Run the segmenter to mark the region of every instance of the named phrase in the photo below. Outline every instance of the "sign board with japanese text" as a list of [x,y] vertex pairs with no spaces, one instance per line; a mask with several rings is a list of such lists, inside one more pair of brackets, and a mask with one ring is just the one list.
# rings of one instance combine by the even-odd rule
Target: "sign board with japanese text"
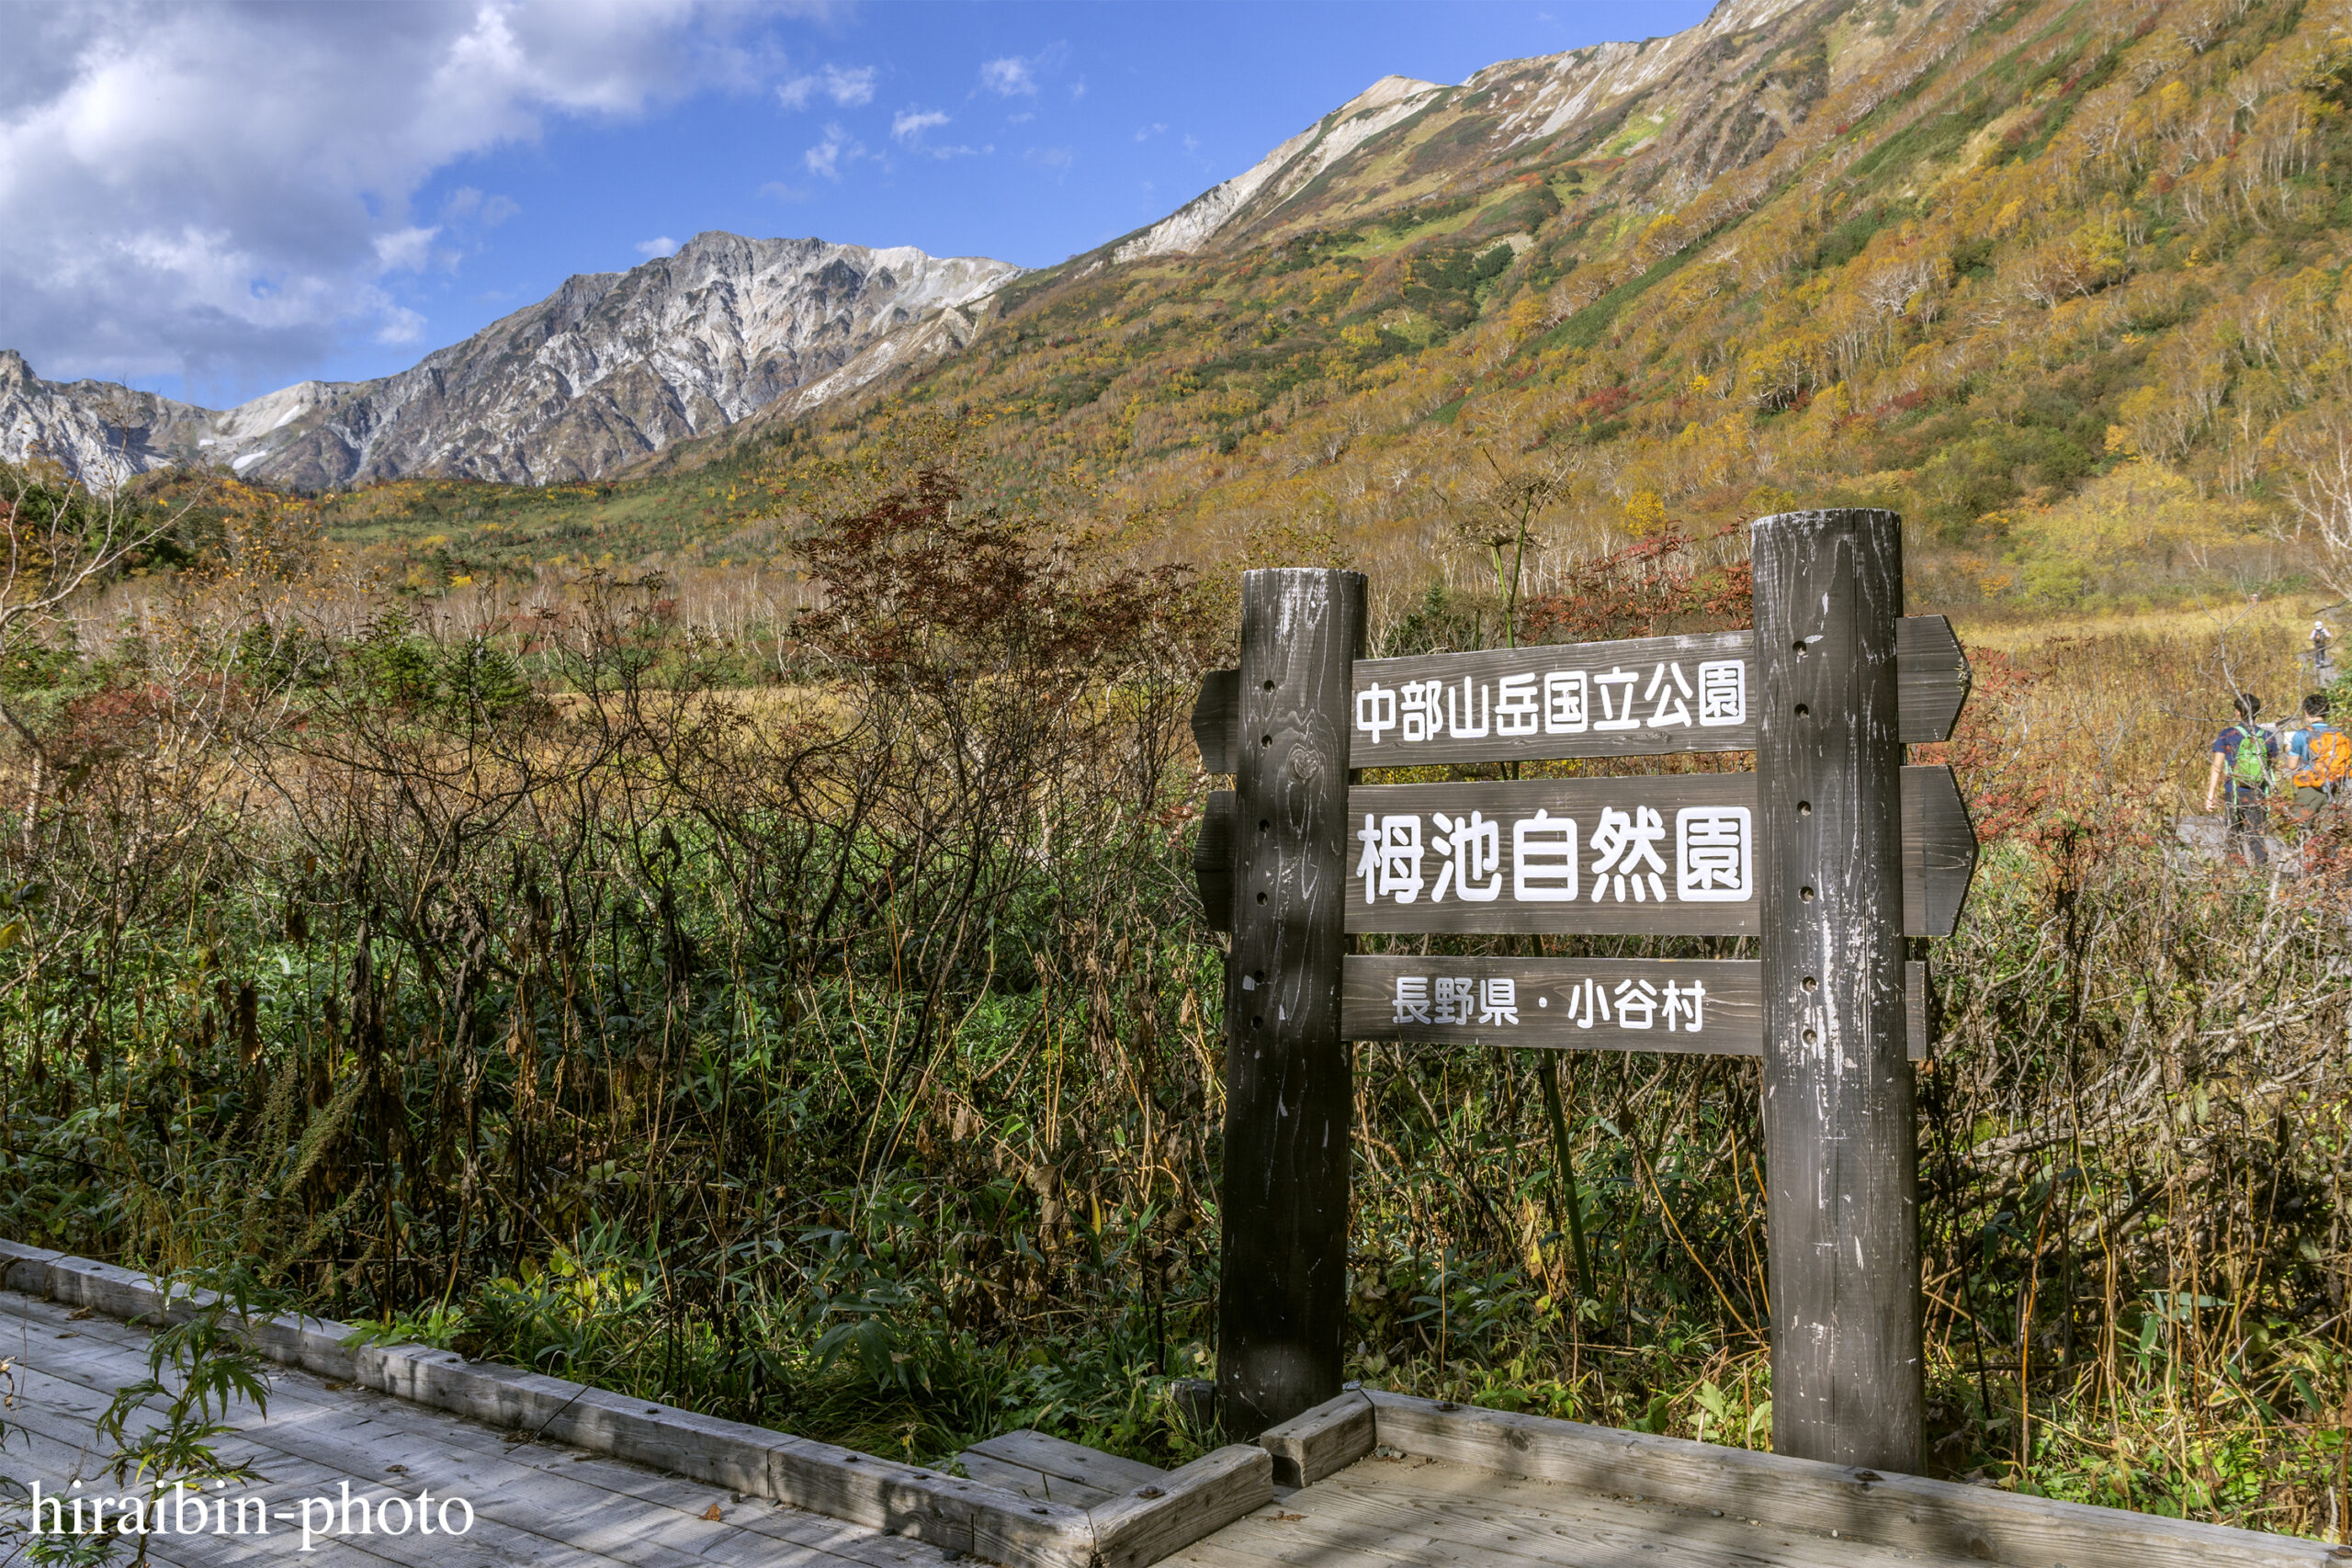
[[[1901,518],[1880,509],[1781,513],[1751,523],[1754,630],[1367,660],[1364,578],[1331,568],[1284,568],[1244,573],[1238,667],[1206,678],[1192,716],[1204,771],[1234,781],[1209,797],[1193,854],[1206,919],[1227,931],[1222,1249],[1218,1325],[1219,1406],[1228,1430],[1250,1436],[1332,1397],[1344,1376],[1356,1041],[1756,1056],[1762,1094],[1776,1451],[1877,1471],[1917,1469],[1924,1405],[1915,1079],[1932,1010],[1924,964],[1906,939],[1951,933],[1977,859],[1974,833],[1951,768],[1907,765],[1905,746],[1948,739],[1971,685],[1968,662],[1942,616],[1905,617]],[[1351,951],[1365,935],[1737,937],[1736,958],[1537,955]],[[1754,772],[1593,770],[1577,760],[1752,752]],[[1572,1204],[1574,1157],[1546,1059],[1555,1156]],[[1361,778],[1442,780],[1458,769],[1512,776],[1366,784]]]
[[[1346,1039],[1544,1049],[1589,1049],[1757,1056],[1763,1051],[1762,965],[1753,959],[1680,960],[1350,954],[1342,971],[1341,1029]],[[1906,1010],[1912,1021],[1910,1054],[1915,1061],[1926,1055],[1924,963],[1906,967]]]
[[[1345,928],[1352,932],[1753,935],[1759,928],[1755,855],[1756,774],[1725,773],[1352,787],[1349,792],[1350,871]],[[1977,859],[1973,830],[1950,768],[1913,765],[1901,773],[1905,931],[1911,935],[1948,936],[1956,925]],[[1219,792],[1195,852],[1202,896],[1214,923],[1233,919],[1233,797]]]
[[[1742,631],[1353,661],[1349,762],[1354,769],[1754,750],[1755,634]],[[1972,683],[1969,665],[1944,616],[1907,616],[1898,623],[1898,675],[1902,739],[1910,744],[1947,739]],[[1205,681],[1193,726],[1208,772],[1231,773],[1237,739],[1237,671],[1216,671]]]
[[1358,786],[1348,793],[1354,855],[1345,913],[1347,931],[1747,935],[1759,929],[1754,849],[1754,775],[1729,773],[1507,782]]

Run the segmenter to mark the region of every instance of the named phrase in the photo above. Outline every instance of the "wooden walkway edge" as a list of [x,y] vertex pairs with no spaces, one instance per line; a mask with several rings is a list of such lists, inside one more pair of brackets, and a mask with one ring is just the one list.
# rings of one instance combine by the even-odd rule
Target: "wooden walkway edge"
[[[1024,1471],[1071,1483],[1047,1489],[1069,1503],[895,1461],[418,1346],[358,1347],[351,1326],[312,1318],[274,1317],[249,1325],[255,1349],[278,1363],[542,1440],[627,1461],[875,1531],[1017,1568],[1144,1568],[1171,1559],[1208,1568],[1282,1562],[1413,1564],[1510,1560],[1527,1567],[1620,1560],[1626,1540],[1670,1563],[1733,1558],[1766,1568],[1870,1568],[1891,1560],[2033,1568],[2337,1568],[2352,1562],[2349,1547],[1367,1390],[1353,1390],[1266,1431],[1257,1445],[1230,1445],[1170,1473],[1031,1434],[1008,1434],[975,1447],[1008,1479]],[[137,1323],[179,1317],[201,1300],[183,1292],[174,1299],[136,1271],[0,1241],[0,1287]],[[1453,1524],[1440,1529],[1397,1487],[1407,1482],[1452,1495]]]
[[2086,1505],[1670,1438],[1364,1390],[1347,1393],[1263,1434],[1279,1482],[1305,1488],[1351,1466],[1379,1447],[1405,1455],[1578,1489],[1720,1512],[1774,1527],[1943,1558],[2035,1568],[2336,1568],[2352,1560],[2352,1547]]
[[[356,1329],[325,1319],[284,1316],[255,1319],[248,1327],[254,1350],[272,1360],[490,1424],[635,1462],[1014,1568],[1143,1568],[1272,1499],[1272,1458],[1263,1448],[1234,1444],[1087,1509],[1038,1500],[981,1483],[790,1436],[422,1346],[354,1346]],[[0,1287],[130,1320],[172,1321],[208,1301],[183,1289],[172,1294],[135,1270],[0,1240]]]

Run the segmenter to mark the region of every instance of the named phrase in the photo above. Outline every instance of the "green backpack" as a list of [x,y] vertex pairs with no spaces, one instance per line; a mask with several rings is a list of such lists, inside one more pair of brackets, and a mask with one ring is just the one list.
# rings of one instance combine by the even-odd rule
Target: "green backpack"
[[2269,739],[2259,728],[2249,726],[2243,729],[2232,761],[2232,778],[2240,785],[2264,787],[2267,785],[2269,770],[2268,755]]

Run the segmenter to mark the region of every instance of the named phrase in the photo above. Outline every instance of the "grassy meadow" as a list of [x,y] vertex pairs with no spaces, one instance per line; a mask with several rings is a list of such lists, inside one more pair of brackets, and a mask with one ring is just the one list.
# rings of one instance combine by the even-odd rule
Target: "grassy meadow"
[[[1215,1442],[1170,1397],[1172,1381],[1213,1372],[1222,1054],[1218,940],[1201,922],[1188,846],[1206,789],[1186,728],[1198,673],[1230,656],[1233,582],[1076,550],[1019,503],[937,470],[781,526],[760,565],[438,561],[425,534],[562,517],[569,497],[492,494],[473,518],[334,514],[334,505],[229,489],[183,516],[168,553],[7,644],[0,693],[11,727],[0,843],[0,1235],[245,1290],[365,1326],[928,1463],[992,1432],[1026,1425],[1165,1463]],[[2311,611],[2329,602],[2307,573],[2289,585],[2093,615],[2008,600],[1956,617],[1977,657],[1977,692],[1951,744],[1986,850],[1961,932],[1934,953],[1939,1045],[1921,1081],[1932,1470],[1996,1485],[2306,1534],[2342,1535],[2351,1384],[2345,846],[2324,824],[2275,882],[2176,852],[2233,682],[2287,707]],[[1518,1054],[1359,1045],[1351,1373],[1386,1386],[1751,1447],[1770,1441],[1757,1072],[1740,1061],[1589,1054],[1563,1061],[1574,1183],[1555,1167],[1534,1062]],[[1375,593],[1382,651],[1465,646],[1525,635],[1614,635],[1746,621],[1736,541],[1600,541],[1506,607],[1476,551]],[[1546,940],[1547,951],[1736,952],[1735,942]],[[1565,1240],[1571,1201],[1589,1247],[1589,1292]]]

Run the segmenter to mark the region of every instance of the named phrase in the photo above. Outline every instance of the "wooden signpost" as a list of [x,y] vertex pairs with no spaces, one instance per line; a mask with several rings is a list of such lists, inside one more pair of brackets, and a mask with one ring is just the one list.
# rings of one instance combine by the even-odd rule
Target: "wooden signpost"
[[[1926,1054],[1926,966],[1906,956],[1905,936],[1947,936],[1955,927],[1977,859],[1973,831],[1950,769],[1904,765],[1905,744],[1946,739],[1970,689],[1967,662],[1943,617],[1901,615],[1900,520],[1883,511],[1782,513],[1753,524],[1754,630],[1388,660],[1362,660],[1363,579],[1351,572],[1282,569],[1245,576],[1241,668],[1207,677],[1193,721],[1205,767],[1237,781],[1212,797],[1194,863],[1211,923],[1231,931],[1219,1384],[1227,1429],[1252,1434],[1337,1394],[1342,1369],[1352,1039],[1758,1055],[1763,1061],[1776,1450],[1898,1472],[1917,1470],[1922,1383],[1912,1063]],[[1687,960],[1364,955],[1348,951],[1351,932],[1645,934],[1757,938],[1758,958]],[[1367,785],[1351,782],[1361,769],[1752,750],[1755,771]]]

